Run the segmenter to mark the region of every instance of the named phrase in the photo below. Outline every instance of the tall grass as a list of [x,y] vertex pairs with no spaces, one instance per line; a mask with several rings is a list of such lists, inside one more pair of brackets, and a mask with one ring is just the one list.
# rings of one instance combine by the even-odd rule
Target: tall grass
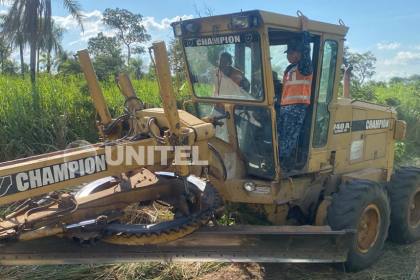
[[[0,162],[63,149],[72,141],[82,139],[94,143],[99,142],[98,134],[95,122],[98,118],[83,75],[62,77],[49,75],[41,75],[33,87],[28,79],[24,80],[18,77],[0,76]],[[133,84],[138,96],[151,107],[157,107],[161,104],[158,86],[156,81],[142,80],[134,80]],[[107,104],[113,117],[122,114],[122,105],[124,100],[114,81],[110,80],[101,84]]]
[[[53,76],[49,74],[44,74],[39,77],[34,87],[28,79],[23,80],[18,77],[0,76],[0,162],[63,149],[71,142],[75,140],[85,140],[92,143],[99,141],[95,120],[99,120],[85,80],[83,75],[73,76]],[[148,107],[161,107],[161,102],[157,80],[133,80],[133,86],[139,98],[148,103]],[[123,113],[122,107],[124,99],[119,91],[113,78],[108,81],[100,83],[106,101],[112,117],[116,117]],[[185,97],[177,96],[178,108],[182,108],[182,103]],[[180,95],[188,94],[188,87],[184,87]]]

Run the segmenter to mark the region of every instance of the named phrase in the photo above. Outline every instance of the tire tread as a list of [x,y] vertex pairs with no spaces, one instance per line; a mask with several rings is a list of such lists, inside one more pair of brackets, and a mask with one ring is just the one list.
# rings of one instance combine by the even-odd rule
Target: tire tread
[[390,200],[385,187],[378,183],[364,179],[354,179],[339,186],[338,192],[333,194],[332,198],[332,202],[327,208],[327,215],[325,222],[330,226],[332,230],[357,229],[360,216],[363,210],[370,204],[372,200],[380,199],[385,208],[385,212],[380,214],[385,217],[382,236],[378,237],[377,243],[366,256],[356,250],[356,240],[349,252],[348,259],[345,264],[347,271],[358,271],[371,265],[379,256],[382,246],[388,235],[388,226],[390,223]]
[[420,168],[410,166],[406,167],[402,167],[396,170],[395,173],[391,175],[391,180],[386,185],[391,201],[391,209],[393,210],[391,213],[391,225],[389,231],[390,239],[395,242],[405,244],[410,244],[420,239],[420,235],[416,237],[411,234],[408,223],[408,205],[413,188],[420,186]]

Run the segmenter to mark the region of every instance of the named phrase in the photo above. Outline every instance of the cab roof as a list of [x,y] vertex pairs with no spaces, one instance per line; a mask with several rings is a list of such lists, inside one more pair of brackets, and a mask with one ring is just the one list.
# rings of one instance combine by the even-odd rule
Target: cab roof
[[[244,11],[237,13],[217,15],[208,17],[197,18],[184,21],[185,22],[195,22],[200,23],[201,27],[200,33],[212,32],[213,26],[218,24],[219,31],[228,31],[229,29],[227,26],[233,16],[250,15],[258,15],[260,20],[260,26],[269,25],[280,28],[295,30],[300,30],[301,26],[300,19],[296,16],[290,16],[259,10],[251,10],[249,11]],[[347,33],[349,28],[343,25],[326,23],[313,20],[309,20],[308,23],[309,30],[321,33],[327,33],[342,36],[344,37]]]

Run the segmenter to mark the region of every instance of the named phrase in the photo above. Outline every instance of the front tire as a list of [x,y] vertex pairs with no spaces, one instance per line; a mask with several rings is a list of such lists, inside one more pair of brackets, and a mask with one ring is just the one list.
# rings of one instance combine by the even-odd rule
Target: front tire
[[363,179],[357,179],[348,181],[339,187],[339,191],[332,196],[332,203],[328,206],[327,211],[326,223],[334,230],[355,229],[357,230],[354,240],[350,248],[345,266],[348,271],[358,271],[366,268],[373,264],[379,256],[381,250],[388,234],[388,229],[390,222],[390,211],[389,198],[385,188],[378,183]]
[[399,243],[408,244],[412,243],[420,239],[420,168],[414,167],[403,167],[396,170],[395,174],[392,174],[390,182],[387,184],[387,188],[391,201],[391,207],[392,211],[391,216],[391,225],[389,231],[390,239],[395,242]]

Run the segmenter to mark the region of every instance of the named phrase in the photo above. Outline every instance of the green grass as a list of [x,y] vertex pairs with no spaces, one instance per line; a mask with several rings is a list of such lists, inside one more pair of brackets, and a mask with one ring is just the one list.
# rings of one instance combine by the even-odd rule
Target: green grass
[[[45,74],[40,76],[34,88],[28,79],[23,80],[18,77],[0,76],[0,162],[64,149],[71,142],[77,140],[85,140],[92,143],[99,141],[95,120],[100,118],[96,113],[88,88],[83,76],[54,76]],[[138,96],[151,107],[160,107],[161,103],[158,85],[156,81],[142,80],[134,80],[133,85]],[[112,116],[116,117],[122,114],[123,97],[112,79],[101,84],[104,96]],[[178,108],[182,107],[183,98],[179,98]],[[188,88],[187,86],[181,94],[187,94]]]

